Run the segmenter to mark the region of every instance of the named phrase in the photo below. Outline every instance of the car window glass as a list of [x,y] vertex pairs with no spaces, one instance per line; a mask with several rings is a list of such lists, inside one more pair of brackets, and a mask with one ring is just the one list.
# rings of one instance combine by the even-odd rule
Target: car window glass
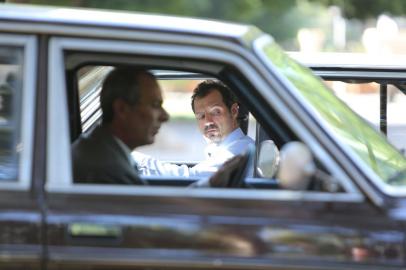
[[[325,81],[328,86],[332,89],[336,96],[342,100],[352,109],[372,125],[376,130],[380,130],[380,84],[373,82],[362,83],[354,82],[330,81]],[[406,142],[404,139],[406,135],[406,120],[403,116],[403,111],[406,106],[406,95],[401,92],[396,86],[388,84],[387,113],[387,137],[390,142],[406,156]]]
[[18,170],[19,154],[21,146],[20,142],[20,132],[19,128],[20,116],[20,108],[18,105],[21,93],[21,82],[20,80],[23,62],[23,49],[14,47],[1,46],[0,49],[0,180],[18,180]]
[[[170,116],[170,120],[162,125],[159,132],[156,136],[153,144],[138,147],[133,154],[140,158],[139,153],[149,156],[160,161],[178,164],[185,164],[190,167],[206,160],[205,149],[207,144],[199,130],[194,112],[191,107],[191,98],[194,88],[201,82],[208,78],[201,74],[197,78],[181,72],[171,71],[166,75],[160,70],[153,70],[162,90],[164,101],[163,106]],[[101,113],[99,98],[102,84],[106,75],[112,70],[112,66],[84,66],[77,71],[80,106],[80,116],[82,132],[87,132],[94,125],[100,123]],[[271,189],[276,187],[275,182],[275,168],[272,174],[258,174],[257,164],[260,143],[264,140],[268,141],[277,140],[279,148],[283,145],[280,138],[274,138],[273,134],[258,136],[259,131],[265,132],[251,113],[240,118],[248,122],[247,135],[257,141],[257,148],[250,172],[250,187]],[[148,180],[150,185],[185,185],[190,182],[171,181],[159,182],[158,176],[169,176],[149,173],[143,171],[142,161],[138,168]],[[330,191],[324,188],[324,178],[318,176],[308,185],[309,190]],[[261,165],[261,169],[277,166],[280,158],[275,155],[274,162],[268,162],[275,150],[269,150],[265,158],[267,162]],[[319,169],[329,176],[329,171],[316,161]],[[342,188],[336,188],[333,192],[343,192]],[[186,177],[191,178],[179,173],[178,179]],[[248,112],[245,108],[243,112]]]
[[406,177],[400,177],[393,181],[392,178],[406,167],[406,159],[369,126],[337,99],[332,94],[322,82],[313,75],[311,71],[292,60],[273,42],[269,41],[264,43],[259,49],[259,53],[263,55],[267,62],[269,61],[274,65],[279,68],[280,72],[292,83],[296,89],[298,94],[308,103],[314,114],[322,124],[329,128],[337,139],[346,146],[361,160],[377,175],[387,184],[395,186],[406,186]]

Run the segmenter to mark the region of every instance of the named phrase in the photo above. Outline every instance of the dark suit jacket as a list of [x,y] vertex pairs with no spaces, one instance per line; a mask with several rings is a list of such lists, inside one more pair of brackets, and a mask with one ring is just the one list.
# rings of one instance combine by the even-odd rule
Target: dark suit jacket
[[72,153],[73,173],[74,181],[82,183],[125,184],[145,184],[138,175],[136,170],[129,161],[127,156],[123,149],[118,144],[108,129],[102,126],[98,126],[89,133],[87,134],[82,134],[72,145]]

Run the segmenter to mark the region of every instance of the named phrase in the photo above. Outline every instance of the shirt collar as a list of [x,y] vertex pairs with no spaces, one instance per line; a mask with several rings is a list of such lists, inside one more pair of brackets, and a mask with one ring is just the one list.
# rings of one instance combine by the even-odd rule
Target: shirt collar
[[229,134],[226,137],[219,145],[219,146],[224,145],[226,145],[236,140],[245,136],[242,130],[239,127],[237,128]]
[[113,137],[119,146],[124,152],[126,154],[127,158],[129,161],[131,165],[135,165],[135,163],[134,159],[133,159],[131,154],[131,150],[122,140],[117,137],[113,135]]
[[219,144],[213,143],[208,144],[205,149],[205,153],[207,157],[211,157],[213,154],[213,153],[217,151],[217,149],[225,147],[229,144],[245,136],[245,135],[242,130],[239,127],[226,136],[226,138],[221,142]]

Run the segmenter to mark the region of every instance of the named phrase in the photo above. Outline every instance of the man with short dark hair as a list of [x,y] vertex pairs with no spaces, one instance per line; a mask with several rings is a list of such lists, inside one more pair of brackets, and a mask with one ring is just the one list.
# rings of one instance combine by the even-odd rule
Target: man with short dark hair
[[153,143],[155,137],[162,123],[168,120],[169,116],[162,106],[163,99],[160,88],[154,76],[145,70],[126,67],[113,70],[106,78],[103,84],[100,99],[102,113],[102,124],[93,129],[90,133],[81,135],[72,145],[73,178],[76,182],[91,183],[134,184],[144,184],[138,173],[137,166],[131,155],[131,151],[140,146]]
[[216,172],[219,167],[227,160],[237,155],[245,153],[250,147],[254,148],[255,144],[254,140],[243,133],[239,126],[238,119],[239,106],[236,98],[228,87],[219,81],[207,80],[199,84],[194,90],[191,104],[197,120],[199,128],[208,144],[205,150],[206,158],[205,160],[190,168],[185,165],[178,165],[162,162],[137,152],[133,153],[134,158],[140,166],[141,172],[145,175],[163,175],[186,176],[209,176]]

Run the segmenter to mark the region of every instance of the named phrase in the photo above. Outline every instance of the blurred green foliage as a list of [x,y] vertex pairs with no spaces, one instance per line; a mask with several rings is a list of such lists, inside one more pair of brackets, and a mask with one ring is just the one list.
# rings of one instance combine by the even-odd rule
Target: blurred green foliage
[[147,12],[184,16],[206,18],[253,24],[272,35],[278,43],[288,50],[297,49],[298,45],[296,38],[297,33],[300,28],[309,28],[318,27],[328,33],[331,26],[331,14],[328,7],[332,5],[338,6],[342,9],[343,15],[349,18],[356,18],[365,19],[376,16],[382,13],[388,13],[396,15],[405,14],[406,10],[406,0],[400,0],[306,0],[185,0],[73,0],[9,0],[9,2],[64,6],[89,7],[93,8]]
[[286,49],[292,49],[297,47],[296,40],[296,35],[299,28],[310,27],[321,24],[326,17],[326,7],[316,3],[311,3],[307,0],[197,0],[116,0],[114,1],[108,0],[16,0],[12,0],[8,2],[13,2],[59,6],[66,6],[87,7],[104,9],[123,10],[164,14],[224,20],[252,24],[256,25],[264,31],[272,34],[275,39]]

